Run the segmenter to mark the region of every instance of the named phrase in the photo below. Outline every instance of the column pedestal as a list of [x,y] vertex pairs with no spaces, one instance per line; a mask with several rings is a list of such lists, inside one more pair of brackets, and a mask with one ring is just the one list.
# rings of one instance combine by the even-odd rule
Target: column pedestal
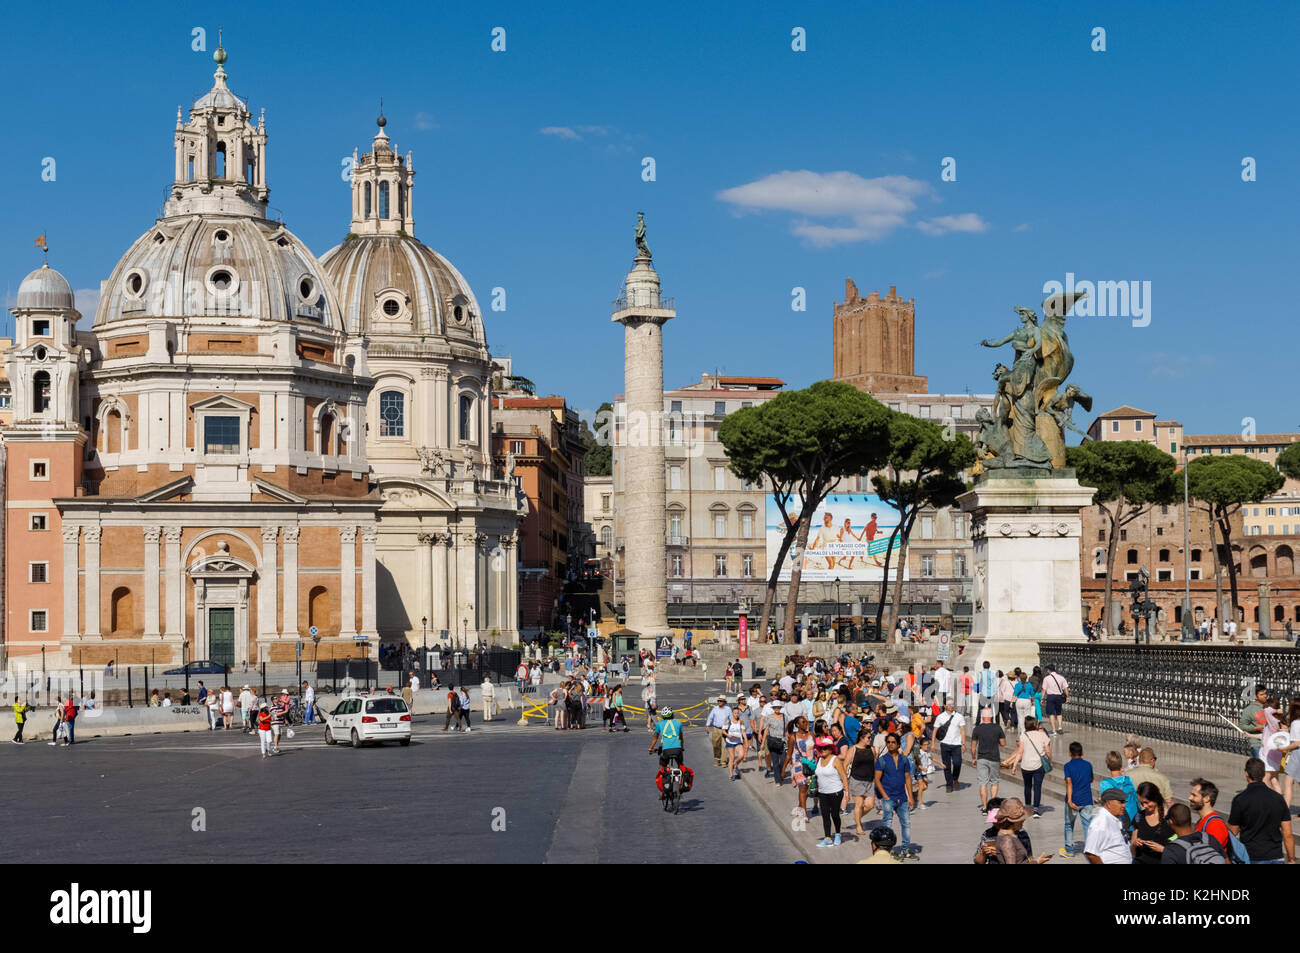
[[1079,560],[1082,508],[1091,505],[1095,490],[1080,485],[1071,471],[1003,470],[986,473],[974,488],[957,499],[963,511],[972,515],[972,537],[974,544],[973,622],[970,643],[959,661],[977,671],[985,660],[995,669],[1029,668],[1038,663],[1039,642],[1083,642]]

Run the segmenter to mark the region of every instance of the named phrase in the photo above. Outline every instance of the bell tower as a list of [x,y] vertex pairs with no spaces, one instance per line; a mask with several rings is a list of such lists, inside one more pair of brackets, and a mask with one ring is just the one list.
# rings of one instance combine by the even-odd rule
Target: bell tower
[[358,158],[354,150],[352,178],[352,211],[351,232],[357,235],[395,235],[400,232],[413,237],[413,217],[411,205],[413,171],[410,153],[404,158],[395,153],[384,130],[388,120],[381,113],[376,122],[379,129],[372,142],[372,151]]
[[78,578],[77,529],[64,533],[56,500],[83,495],[83,458],[87,435],[78,423],[80,351],[75,339],[75,323],[80,317],[69,282],[47,264],[28,275],[20,285],[12,312],[15,319],[15,340],[5,357],[5,369],[12,384],[14,421],[0,431],[4,446],[5,520],[5,648],[10,658],[53,650],[47,659],[56,666],[67,660],[59,654],[60,638],[77,621]]
[[228,55],[220,44],[212,56],[217,64],[214,88],[193,103],[188,122],[183,122],[181,108],[177,109],[175,133],[175,168],[171,194],[165,206],[165,215],[220,213],[265,216],[269,194],[266,184],[266,137],[263,113],[254,124],[247,106],[227,88],[224,66]]

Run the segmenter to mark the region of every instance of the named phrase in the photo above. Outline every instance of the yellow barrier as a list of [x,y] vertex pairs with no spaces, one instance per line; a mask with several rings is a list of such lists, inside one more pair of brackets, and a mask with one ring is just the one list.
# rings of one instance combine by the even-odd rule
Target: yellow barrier
[[521,695],[522,700],[532,707],[525,707],[517,724],[520,725],[527,725],[529,717],[539,717],[544,721],[548,720],[547,705],[545,701],[540,702],[525,696]]

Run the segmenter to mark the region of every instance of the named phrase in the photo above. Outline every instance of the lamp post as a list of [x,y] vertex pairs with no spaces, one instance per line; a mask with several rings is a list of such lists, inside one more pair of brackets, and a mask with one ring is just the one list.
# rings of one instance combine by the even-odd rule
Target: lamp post
[[428,665],[427,632],[427,617],[422,617],[422,663],[426,666]]
[[840,611],[841,606],[840,597],[840,589],[841,579],[837,576],[834,580],[836,595],[836,604],[835,609],[836,617],[834,629],[837,641],[839,641]]

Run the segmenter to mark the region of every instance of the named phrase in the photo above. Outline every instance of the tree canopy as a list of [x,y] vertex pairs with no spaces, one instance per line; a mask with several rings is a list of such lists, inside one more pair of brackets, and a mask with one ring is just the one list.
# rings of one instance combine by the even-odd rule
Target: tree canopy
[[1281,473],[1288,478],[1300,480],[1300,442],[1296,442],[1287,446],[1279,455],[1276,461],[1276,466]]
[[960,474],[975,461],[975,448],[969,438],[936,423],[903,413],[893,413],[889,419],[887,455],[882,468],[871,480],[879,499],[900,514],[886,554],[880,598],[877,605],[876,626],[879,632],[889,583],[889,572],[895,542],[901,538],[898,578],[895,582],[890,623],[896,623],[901,606],[903,574],[911,531],[920,512],[928,508],[940,509],[952,505],[967,486]]
[[822,381],[802,390],[786,392],[761,404],[731,413],[720,425],[718,435],[728,455],[731,470],[745,480],[769,486],[787,527],[779,552],[770,570],[759,631],[766,633],[781,565],[793,547],[799,555],[792,567],[785,625],[787,640],[792,641],[804,552],[811,516],[840,478],[866,472],[880,465],[887,456],[890,412],[885,406],[850,385],[832,381]]
[[1086,441],[1080,445],[1067,447],[1067,465],[1075,469],[1077,478],[1082,485],[1096,488],[1093,501],[1109,520],[1103,613],[1107,626],[1114,631],[1120,621],[1111,618],[1114,572],[1121,529],[1156,505],[1175,503],[1181,495],[1180,482],[1173,479],[1177,460],[1147,441]]
[[1237,567],[1231,550],[1232,518],[1244,503],[1260,501],[1280,490],[1285,481],[1283,474],[1264,461],[1236,454],[1199,456],[1191,460],[1187,468],[1189,496],[1199,501],[1209,516],[1213,527],[1217,527],[1222,544],[1222,551],[1228,567],[1234,618],[1238,604]]
[[[584,474],[588,476],[610,476],[612,472],[612,447],[607,438],[604,444],[600,442],[585,419],[582,423],[581,439],[586,449],[586,455],[584,461]],[[597,410],[596,419],[602,421],[602,415],[612,415],[612,404],[604,401]],[[602,429],[605,434],[612,434],[612,428],[606,427]]]

